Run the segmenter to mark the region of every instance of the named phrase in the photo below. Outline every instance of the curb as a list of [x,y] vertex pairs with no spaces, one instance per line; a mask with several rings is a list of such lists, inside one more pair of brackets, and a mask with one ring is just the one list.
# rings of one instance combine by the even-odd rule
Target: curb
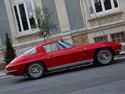
[[5,63],[0,63],[0,71],[5,69]]
[[1,70],[0,71],[0,77],[2,77],[7,76],[5,72],[5,68]]
[[5,74],[6,75],[0,75],[0,79],[2,77],[9,76]]
[[116,55],[115,58],[118,57],[124,57],[125,55],[125,53],[121,53],[123,54]]

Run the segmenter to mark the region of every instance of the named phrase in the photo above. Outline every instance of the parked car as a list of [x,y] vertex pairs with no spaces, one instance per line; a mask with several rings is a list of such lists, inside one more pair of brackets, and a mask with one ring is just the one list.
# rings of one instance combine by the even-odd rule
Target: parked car
[[51,41],[40,44],[34,47],[17,57],[6,66],[7,74],[16,75],[20,75],[25,74],[31,78],[35,79],[38,78],[42,77],[45,73],[46,72],[60,69],[64,68],[68,68],[74,66],[84,64],[93,62],[94,63],[100,65],[106,65],[111,64],[114,58],[114,56],[120,53],[122,45],[118,43],[114,42],[105,42],[91,43],[91,44],[75,46],[68,43],[64,41],[60,40],[53,40],[55,41]]

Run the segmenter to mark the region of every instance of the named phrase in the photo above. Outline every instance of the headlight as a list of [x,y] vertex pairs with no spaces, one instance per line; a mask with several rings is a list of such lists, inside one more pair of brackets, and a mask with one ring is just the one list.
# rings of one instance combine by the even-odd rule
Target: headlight
[[33,48],[32,48],[27,51],[23,53],[24,56],[38,52],[37,51],[35,47]]

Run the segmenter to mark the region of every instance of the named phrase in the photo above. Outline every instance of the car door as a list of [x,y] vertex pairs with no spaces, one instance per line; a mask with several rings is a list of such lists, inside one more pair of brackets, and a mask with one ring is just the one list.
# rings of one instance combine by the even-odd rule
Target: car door
[[52,43],[48,44],[47,44],[43,46],[46,51],[47,55],[48,60],[47,58],[47,64],[49,68],[58,66],[67,64],[71,63],[76,62],[76,57],[75,52],[72,48],[68,48],[60,46],[59,46],[57,42]]
[[93,58],[92,55],[92,50],[90,49],[87,48],[89,47],[82,45],[79,46],[75,48],[77,60],[79,61],[83,61],[92,59]]

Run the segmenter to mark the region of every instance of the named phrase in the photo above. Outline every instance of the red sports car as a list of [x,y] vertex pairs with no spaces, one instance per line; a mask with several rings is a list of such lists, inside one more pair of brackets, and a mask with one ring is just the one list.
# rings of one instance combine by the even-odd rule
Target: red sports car
[[20,75],[25,74],[31,78],[36,79],[34,78],[39,78],[43,76],[45,72],[66,68],[72,67],[78,65],[94,62],[93,63],[100,65],[107,65],[112,63],[114,56],[120,53],[122,45],[118,43],[112,42],[101,42],[84,45],[75,46],[61,40],[53,40],[55,41],[51,41],[40,44],[25,52],[19,56],[17,57],[6,66],[7,72],[7,74],[16,75]]

